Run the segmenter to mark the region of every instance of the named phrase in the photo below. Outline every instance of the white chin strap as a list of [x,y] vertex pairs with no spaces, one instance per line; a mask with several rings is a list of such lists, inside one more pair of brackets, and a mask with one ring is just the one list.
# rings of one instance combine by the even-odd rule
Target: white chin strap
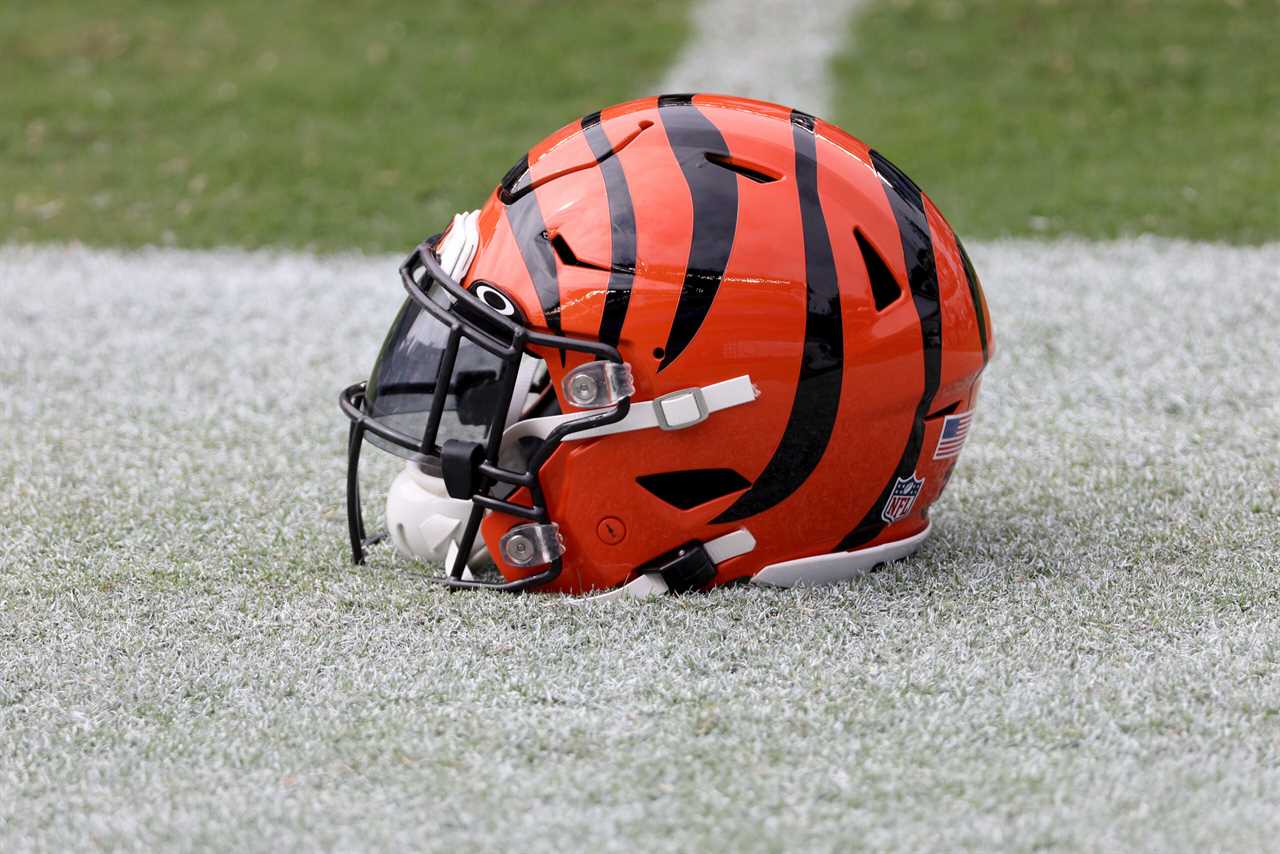
[[[563,441],[578,441],[635,430],[658,428],[669,431],[681,430],[699,424],[715,412],[752,402],[759,396],[748,375],[742,375],[706,386],[679,390],[648,401],[632,402],[627,415],[615,423],[567,434]],[[590,413],[575,412],[517,421],[504,431],[502,445],[504,453],[521,439],[529,437],[544,439],[561,423],[580,419]]]

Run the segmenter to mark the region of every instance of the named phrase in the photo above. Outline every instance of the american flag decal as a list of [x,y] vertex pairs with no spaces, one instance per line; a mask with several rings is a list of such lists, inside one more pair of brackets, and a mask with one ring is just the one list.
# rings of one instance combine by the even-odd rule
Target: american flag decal
[[964,444],[972,418],[973,412],[969,410],[961,413],[946,416],[933,458],[938,459],[950,458],[958,455]]

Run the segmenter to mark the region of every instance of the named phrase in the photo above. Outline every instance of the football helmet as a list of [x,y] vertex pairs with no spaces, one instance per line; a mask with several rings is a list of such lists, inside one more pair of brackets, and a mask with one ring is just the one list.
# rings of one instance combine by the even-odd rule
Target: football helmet
[[955,233],[928,197],[884,156],[834,125],[780,105],[717,95],[669,95],[630,102],[587,115],[537,144],[509,170],[480,210],[456,216],[443,233],[418,245],[399,270],[407,296],[367,380],[342,391],[340,405],[349,419],[348,514],[353,560],[362,561],[368,542],[360,502],[359,455],[365,438],[406,459],[387,501],[388,535],[401,553],[446,565],[438,579],[452,586],[625,595],[692,590],[739,581],[786,586],[833,582],[913,552],[929,533],[929,509],[945,488],[967,434],[994,339],[980,282]]

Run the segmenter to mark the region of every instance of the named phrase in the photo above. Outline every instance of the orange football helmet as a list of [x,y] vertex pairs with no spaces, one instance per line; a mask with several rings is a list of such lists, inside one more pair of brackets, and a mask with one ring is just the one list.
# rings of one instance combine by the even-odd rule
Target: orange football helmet
[[[928,197],[885,157],[839,128],[799,111],[763,102],[715,95],[671,95],[629,102],[583,117],[539,143],[509,171],[479,211],[457,216],[444,234],[420,244],[400,270],[408,296],[368,380],[344,390],[340,404],[350,420],[348,508],[353,557],[361,562],[367,542],[359,499],[358,459],[365,437],[407,459],[388,497],[388,533],[400,552],[448,564],[441,580],[453,586],[640,594],[697,589],[743,580],[779,586],[834,581],[914,551],[929,532],[928,510],[945,488],[966,435],[994,338],[981,286],[961,243]],[[486,547],[501,579],[476,575]]]

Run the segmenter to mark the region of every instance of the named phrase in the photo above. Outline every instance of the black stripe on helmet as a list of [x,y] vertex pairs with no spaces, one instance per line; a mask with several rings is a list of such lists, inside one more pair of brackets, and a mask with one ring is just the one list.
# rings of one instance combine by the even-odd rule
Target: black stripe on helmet
[[690,191],[693,207],[693,234],[684,280],[675,315],[658,369],[662,370],[676,359],[690,343],[706,317],[721,283],[736,232],[738,205],[738,176],[729,170],[705,168],[708,153],[725,157],[729,154],[724,138],[716,127],[692,102],[693,95],[665,95],[658,98],[658,107],[668,139]]
[[921,191],[913,181],[877,151],[871,150],[870,154],[875,170],[881,178],[899,230],[910,287],[921,330],[924,375],[923,392],[916,409],[911,429],[899,461],[878,497],[862,519],[836,547],[837,551],[854,549],[874,539],[886,525],[881,516],[882,510],[899,478],[913,478],[922,448],[925,429],[925,419],[930,410],[940,381],[942,348],[942,329],[936,263]]
[[738,521],[775,506],[796,491],[817,467],[830,439],[837,415],[842,387],[843,337],[839,285],[830,238],[819,195],[813,116],[794,110],[791,117],[795,150],[796,182],[799,197],[804,243],[806,287],[806,322],[800,372],[788,421],[773,455],[752,487],[712,522],[716,523]]
[[507,205],[506,211],[515,239],[536,292],[548,327],[555,334],[560,334],[560,295],[555,254],[548,238],[544,221],[535,192],[526,192]]
[[984,366],[989,360],[989,348],[987,334],[987,326],[982,297],[981,285],[971,261],[961,241],[956,236],[956,244],[961,256],[967,283],[978,327],[978,331]]
[[599,340],[614,346],[618,344],[629,304],[636,262],[636,226],[632,200],[622,166],[600,123],[600,112],[595,112],[583,118],[581,124],[586,139],[598,163],[604,179],[611,224],[611,266],[599,332]]

